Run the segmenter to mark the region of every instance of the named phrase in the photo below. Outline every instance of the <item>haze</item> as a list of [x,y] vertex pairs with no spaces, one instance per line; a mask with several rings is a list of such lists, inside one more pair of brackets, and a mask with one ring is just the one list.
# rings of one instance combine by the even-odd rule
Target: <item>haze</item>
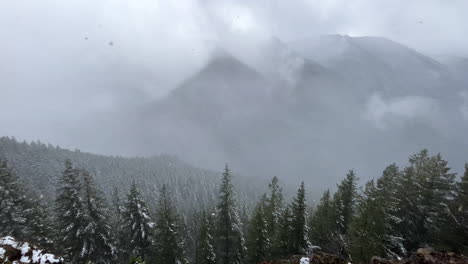
[[[21,140],[37,140],[97,153],[132,156],[139,155],[175,154],[197,166],[220,170],[226,161],[243,174],[266,176],[277,174],[283,178],[304,179],[317,187],[332,186],[352,167],[363,180],[376,177],[388,162],[402,162],[412,153],[424,148],[444,154],[457,170],[466,160],[468,109],[467,71],[468,41],[468,1],[378,1],[372,0],[350,1],[243,1],[147,0],[135,1],[113,0],[50,1],[2,0],[0,4],[0,136],[14,136]],[[352,38],[361,36],[383,37],[379,38]]]

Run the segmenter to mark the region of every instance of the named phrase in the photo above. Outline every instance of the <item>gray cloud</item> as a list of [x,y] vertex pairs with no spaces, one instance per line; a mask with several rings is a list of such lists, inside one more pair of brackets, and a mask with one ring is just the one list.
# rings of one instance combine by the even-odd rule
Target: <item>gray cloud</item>
[[[250,65],[277,66],[261,60],[262,53],[273,36],[288,42],[305,39],[320,34],[344,34],[354,36],[383,36],[425,53],[468,56],[468,19],[465,14],[468,9],[468,0],[441,1],[437,0],[391,0],[296,0],[292,1],[276,0],[138,0],[71,0],[67,1],[51,0],[30,1],[26,0],[5,0],[0,3],[0,135],[12,135],[22,139],[39,139],[69,147],[82,147],[80,140],[71,140],[69,134],[83,136],[80,132],[68,133],[97,113],[106,114],[135,108],[162,96],[198,71],[218,47],[222,47]],[[389,96],[369,93],[357,111],[365,121],[382,130],[392,125],[417,119],[432,125],[434,116],[429,114],[439,114],[438,104],[432,97],[421,95],[407,95]],[[334,167],[334,153],[327,144],[335,143],[338,136],[327,131],[318,134],[317,138],[325,134],[327,140],[320,149],[322,156],[315,166]],[[280,69],[282,74],[287,76],[303,65],[303,60],[299,59]],[[344,103],[334,99],[341,91],[331,91],[319,99],[333,101],[336,106]],[[351,154],[352,158],[364,164],[368,160]],[[207,141],[211,149],[218,149],[210,137]],[[361,147],[356,140],[347,151]],[[293,142],[292,152],[304,142]],[[95,135],[94,126],[90,125],[90,139]],[[466,102],[460,109],[466,118]],[[91,150],[101,152],[100,145],[92,143],[96,146]],[[417,150],[423,143],[405,149]],[[186,149],[194,150],[187,138]],[[120,145],[113,144],[113,150],[119,151]],[[91,124],[101,123],[97,117]],[[375,142],[380,142],[381,138],[376,136]],[[198,135],[204,131],[193,130]],[[304,165],[308,158],[304,155]]]

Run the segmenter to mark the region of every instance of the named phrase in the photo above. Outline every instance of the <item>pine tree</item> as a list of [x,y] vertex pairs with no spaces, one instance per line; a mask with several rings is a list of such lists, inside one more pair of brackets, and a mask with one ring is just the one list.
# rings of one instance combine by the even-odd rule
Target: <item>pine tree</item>
[[8,167],[6,161],[0,160],[0,236],[5,236],[7,235],[12,236],[18,239],[25,239],[27,235],[26,233],[27,223],[27,213],[30,209],[27,205],[27,200],[24,188],[21,184],[19,179]]
[[296,254],[307,254],[311,246],[308,236],[308,227],[306,223],[307,215],[306,206],[305,189],[304,182],[302,182],[298,190],[297,195],[294,199],[291,206],[292,212],[292,241],[294,250]]
[[465,163],[465,169],[464,174],[461,179],[457,184],[457,188],[456,197],[451,210],[452,214],[453,220],[452,230],[450,238],[453,244],[453,249],[463,252],[464,254],[468,254],[468,189],[468,163]]
[[[438,234],[443,231],[444,227],[449,225],[451,217],[449,207],[454,198],[455,182],[455,174],[449,172],[450,168],[447,167],[447,161],[443,160],[440,154],[430,157],[427,150],[424,150],[410,157],[410,166],[404,170],[403,184],[401,184],[399,196],[401,199],[400,214],[403,221],[400,227],[402,232],[410,226],[414,227],[412,231],[408,231],[403,235],[406,239],[406,249],[413,250],[421,246],[429,246],[438,243]],[[407,194],[411,190],[412,194]]]
[[84,185],[83,185],[85,209],[86,209],[86,226],[85,231],[86,249],[83,258],[84,258],[97,264],[103,264],[114,263],[115,259],[114,255],[115,251],[113,243],[113,238],[111,234],[111,227],[109,223],[109,213],[108,206],[103,195],[97,187],[91,174],[85,170],[79,170],[83,178]]
[[184,253],[184,245],[179,233],[179,228],[177,225],[178,217],[172,205],[165,185],[163,185],[160,194],[157,212],[157,215],[155,231],[155,248],[156,262],[162,264],[188,263]]
[[332,204],[333,208],[332,213],[332,219],[334,219],[333,238],[330,244],[333,253],[349,259],[347,237],[348,229],[355,212],[355,202],[357,194],[356,186],[358,179],[353,170],[350,170],[347,174],[345,178],[338,186],[338,190],[334,195]]
[[[279,185],[279,180],[277,176],[273,177],[271,182],[268,186],[269,190],[268,195],[266,198],[266,204],[264,209],[265,219],[267,223],[267,229],[269,236],[271,239],[271,244],[278,244],[278,241],[274,241],[278,238],[279,226],[279,219],[281,216],[283,204],[283,196],[281,187]],[[270,247],[270,249],[267,255],[270,256],[274,255],[273,248],[274,247]]]
[[82,196],[83,185],[79,178],[78,172],[72,165],[71,161],[68,159],[65,163],[65,169],[61,178],[57,192],[56,205],[56,212],[58,224],[58,230],[60,230],[58,245],[62,248],[66,258],[69,261],[75,263],[84,263],[83,255],[86,251],[87,247],[85,238],[86,220],[86,216],[85,205]]
[[124,216],[125,208],[120,196],[120,194],[117,188],[114,188],[111,195],[112,209],[111,216],[111,222],[112,230],[114,230],[114,243],[115,253],[119,263],[127,262],[130,256],[126,253],[127,243],[127,236],[126,227],[124,221]]
[[399,194],[398,196],[399,185],[399,181],[403,178],[403,174],[395,163],[393,163],[385,168],[381,177],[377,180],[376,189],[376,197],[379,208],[379,212],[382,218],[377,220],[382,223],[382,230],[375,231],[380,233],[382,238],[381,244],[384,254],[389,257],[397,257],[405,255],[407,252],[403,244],[403,238],[401,233],[397,227],[402,223],[402,219],[398,216]]
[[266,204],[266,196],[264,195],[255,208],[252,218],[249,225],[247,236],[247,261],[254,264],[263,262],[271,257],[270,252],[271,245],[270,234],[268,231],[268,224],[266,220],[265,212]]
[[223,173],[222,183],[220,188],[219,201],[217,206],[216,229],[216,241],[218,262],[221,264],[240,264],[244,263],[245,255],[245,244],[242,229],[242,225],[239,219],[238,210],[236,206],[235,196],[232,183],[232,176],[227,165]]
[[381,210],[379,202],[377,198],[377,190],[375,186],[374,180],[367,182],[363,195],[358,195],[357,198],[358,201],[356,211],[357,215],[353,218],[348,230],[349,240],[349,253],[351,254],[353,263],[367,263],[372,256],[383,256],[384,253],[382,245],[385,227],[383,211]]
[[319,204],[316,209],[315,212],[311,218],[309,225],[311,243],[315,246],[319,246],[323,251],[327,252],[331,252],[330,244],[332,240],[332,236],[334,231],[333,227],[333,223],[336,221],[333,217],[332,210],[333,210],[331,202],[330,191],[328,190],[324,192]]
[[19,178],[8,168],[6,161],[0,161],[0,236],[10,235],[21,240],[27,240],[39,246],[44,249],[48,249],[52,247],[53,241],[53,230],[49,213],[46,208],[42,203],[42,199],[26,188]]
[[130,191],[127,196],[127,201],[125,205],[125,210],[123,213],[123,219],[125,235],[128,239],[127,244],[127,248],[125,250],[127,256],[132,257],[138,257],[145,261],[151,256],[151,250],[153,235],[154,224],[150,216],[146,203],[142,200],[141,195],[136,186],[134,181],[131,186]]
[[204,211],[203,211],[201,215],[199,233],[197,246],[196,253],[196,264],[216,264],[216,258],[214,246],[213,227],[213,221],[211,217]]
[[27,231],[28,241],[38,246],[42,249],[47,251],[54,249],[54,239],[56,236],[56,231],[53,227],[53,220],[51,216],[52,215],[48,208],[45,206],[41,196],[37,196],[37,195],[31,192],[28,196],[28,202],[27,200],[29,210],[26,211],[28,212],[27,217],[28,226]]
[[278,223],[279,231],[275,240],[275,244],[273,244],[274,252],[273,256],[275,259],[286,258],[294,254],[295,254],[295,250],[293,242],[293,231],[292,220],[293,216],[291,211],[291,207],[288,205],[283,211],[279,219]]

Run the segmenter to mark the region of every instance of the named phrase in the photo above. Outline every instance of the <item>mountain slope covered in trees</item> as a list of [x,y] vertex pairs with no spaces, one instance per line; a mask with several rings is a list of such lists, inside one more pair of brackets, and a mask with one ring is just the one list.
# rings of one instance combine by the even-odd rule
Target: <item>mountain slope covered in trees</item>
[[[149,199],[156,200],[159,188],[166,184],[174,194],[174,198],[182,211],[214,204],[217,191],[218,173],[198,168],[190,165],[173,156],[164,155],[147,158],[141,157],[128,158],[124,157],[98,155],[82,152],[78,150],[72,151],[58,147],[37,142],[28,143],[16,141],[14,138],[2,137],[0,141],[0,159],[7,160],[17,175],[26,181],[37,194],[42,195],[48,202],[55,198],[55,187],[64,169],[65,160],[69,159],[79,167],[85,169],[95,176],[98,185],[103,186],[105,194],[109,197],[115,187],[121,192],[126,192],[133,181],[141,188],[144,196]],[[255,188],[261,185],[261,181],[252,180],[237,176],[236,184],[239,188],[239,194],[242,200],[247,202],[257,196]]]

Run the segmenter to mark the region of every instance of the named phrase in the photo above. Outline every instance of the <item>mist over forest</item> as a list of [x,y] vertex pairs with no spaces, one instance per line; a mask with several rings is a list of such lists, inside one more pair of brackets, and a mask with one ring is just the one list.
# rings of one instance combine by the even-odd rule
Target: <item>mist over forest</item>
[[[0,2],[0,184],[0,197],[10,197],[7,185],[21,194],[16,201],[0,203],[0,209],[22,207],[25,215],[3,219],[24,219],[18,223],[0,219],[0,244],[19,245],[14,239],[32,242],[73,263],[92,259],[98,263],[158,262],[158,252],[148,249],[147,242],[157,248],[157,219],[171,223],[192,237],[172,236],[179,246],[158,245],[181,249],[166,263],[214,263],[197,260],[197,236],[213,248],[218,256],[210,260],[224,264],[251,264],[288,258],[295,254],[306,255],[316,246],[349,262],[364,263],[373,255],[402,258],[423,247],[466,253],[466,223],[465,186],[468,140],[468,33],[466,13],[468,2],[462,0],[446,1],[334,1],[160,0],[34,1],[18,0]],[[76,255],[79,245],[61,248],[56,241],[67,241],[67,234],[44,234],[43,225],[66,228],[66,219],[59,216],[70,197],[89,201],[77,215],[93,215],[92,209],[106,208],[96,226],[109,220],[113,228],[126,236],[131,202],[147,208],[141,214],[144,231],[153,234],[130,248],[116,237],[105,238],[113,244],[96,255],[88,248],[86,257]],[[231,224],[239,229],[230,234],[217,235],[219,214],[237,215]],[[277,223],[292,218],[297,238],[278,237]],[[223,236],[238,239],[237,255],[217,249]],[[375,219],[387,217],[397,219],[385,223],[391,230],[373,226],[363,220],[368,213]],[[406,215],[417,207],[421,215],[438,217],[433,222]],[[406,223],[426,226],[412,234],[402,231]],[[359,232],[373,238],[378,247],[366,244],[357,236]],[[270,237],[260,237],[263,219]],[[254,240],[272,240],[272,245],[254,244]],[[382,203],[393,194],[398,196],[393,204]],[[281,202],[275,203],[276,189],[280,189]],[[454,220],[462,227],[448,230]],[[339,222],[339,226],[325,226],[326,221]],[[393,208],[381,213],[375,208],[380,207]],[[230,201],[230,206],[222,207],[223,198]],[[439,229],[447,230],[447,236],[440,234]],[[68,188],[82,190],[67,193]],[[32,213],[34,206],[43,210]],[[205,241],[212,235],[216,241]]]

